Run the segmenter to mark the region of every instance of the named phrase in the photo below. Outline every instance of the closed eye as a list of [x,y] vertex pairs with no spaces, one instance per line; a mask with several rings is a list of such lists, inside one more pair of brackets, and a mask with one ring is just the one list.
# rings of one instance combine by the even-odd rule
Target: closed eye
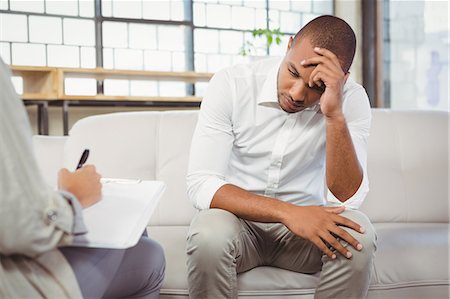
[[288,69],[288,70],[292,77],[297,78],[299,78],[300,77],[298,73],[291,71],[293,70]]

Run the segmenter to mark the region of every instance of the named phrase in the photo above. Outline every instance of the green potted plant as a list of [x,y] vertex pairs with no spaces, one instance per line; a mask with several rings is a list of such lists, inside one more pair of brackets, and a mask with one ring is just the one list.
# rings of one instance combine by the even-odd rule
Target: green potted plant
[[252,30],[252,35],[254,39],[261,38],[265,38],[265,42],[264,47],[257,46],[254,41],[246,41],[239,51],[240,55],[245,56],[256,56],[258,48],[265,51],[275,42],[278,46],[282,41],[282,34],[279,28],[275,29],[261,28]]

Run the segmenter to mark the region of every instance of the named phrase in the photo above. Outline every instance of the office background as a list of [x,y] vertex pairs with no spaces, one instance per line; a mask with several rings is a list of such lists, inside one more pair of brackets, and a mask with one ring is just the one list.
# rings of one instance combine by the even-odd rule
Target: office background
[[[372,106],[399,109],[422,109],[449,110],[449,1],[430,1],[420,0],[408,1],[288,0],[161,0],[157,1],[137,0],[34,0],[30,1],[0,0],[0,55],[5,62],[12,65],[88,68],[102,67],[108,69],[213,72],[233,64],[249,62],[264,56],[283,56],[288,39],[310,20],[322,14],[334,14],[346,20],[355,30],[358,40],[358,50],[351,72],[353,78],[368,89]],[[95,79],[83,79],[67,78],[65,82],[65,93],[76,95],[95,95],[99,89],[106,95],[135,96],[147,95],[170,96],[202,95],[207,83],[188,84],[183,82],[175,82],[128,80],[105,80],[100,87]],[[73,107],[70,112],[70,124],[87,115],[119,111],[141,110],[157,108],[87,108]],[[275,43],[268,47],[264,38],[253,37],[252,32],[256,29],[279,29],[281,41],[279,45]],[[50,107],[50,135],[61,135],[59,107]],[[35,107],[27,107],[33,125],[36,117]],[[21,94],[22,82],[19,77],[13,79],[17,90]]]

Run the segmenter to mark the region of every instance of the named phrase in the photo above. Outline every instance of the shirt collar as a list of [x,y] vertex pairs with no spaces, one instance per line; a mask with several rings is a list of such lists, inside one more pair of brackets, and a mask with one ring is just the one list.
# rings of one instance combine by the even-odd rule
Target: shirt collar
[[279,106],[278,102],[277,93],[277,83],[278,71],[282,60],[280,60],[269,70],[261,90],[258,95],[257,102],[258,105],[271,106]]
[[[257,104],[262,106],[278,108],[281,109],[278,101],[277,88],[278,72],[282,62],[282,59],[281,59],[269,70],[261,90],[258,96],[257,100]],[[314,106],[306,108],[303,111],[313,110],[317,112],[320,105],[314,105]]]

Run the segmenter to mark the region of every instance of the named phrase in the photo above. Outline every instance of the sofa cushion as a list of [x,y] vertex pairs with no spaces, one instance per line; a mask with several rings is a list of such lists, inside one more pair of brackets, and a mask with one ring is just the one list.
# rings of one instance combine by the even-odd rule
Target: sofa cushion
[[[389,294],[389,290],[400,288],[411,288],[435,286],[442,286],[444,291],[450,282],[448,270],[449,225],[437,223],[380,223],[375,225],[378,238],[378,243],[373,274],[370,289],[375,294]],[[307,275],[271,267],[257,267],[238,276],[239,292],[241,297],[266,295],[275,297],[288,295],[305,296],[312,295],[318,282],[318,275]],[[186,258],[185,249],[188,226],[152,226],[148,228],[149,236],[160,242],[165,251],[167,264],[166,269],[166,276],[161,293],[166,296],[173,295],[187,296]]]
[[449,240],[450,226],[448,223],[377,223],[375,226],[378,238],[378,245],[375,262],[375,270],[373,286],[386,288],[399,287],[406,287],[414,285],[448,285],[450,281],[448,269],[449,263],[449,248],[450,244]]

